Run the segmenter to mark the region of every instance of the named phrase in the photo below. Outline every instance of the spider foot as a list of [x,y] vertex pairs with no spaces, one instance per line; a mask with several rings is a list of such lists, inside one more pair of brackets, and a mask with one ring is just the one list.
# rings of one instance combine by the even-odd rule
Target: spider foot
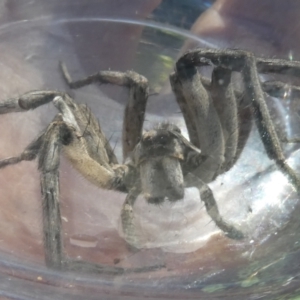
[[137,253],[141,251],[141,247],[136,241],[128,240],[127,241],[127,237],[125,237],[126,246],[129,252],[135,254],[133,253]]
[[225,235],[229,238],[236,240],[240,240],[245,238],[245,235],[239,230],[232,225],[229,224],[223,221],[221,224],[217,224],[218,227],[223,231],[224,231]]
[[236,229],[237,228],[232,227],[234,228],[229,232],[225,233],[225,235],[229,238],[237,240],[240,240],[245,238],[245,236],[241,231]]

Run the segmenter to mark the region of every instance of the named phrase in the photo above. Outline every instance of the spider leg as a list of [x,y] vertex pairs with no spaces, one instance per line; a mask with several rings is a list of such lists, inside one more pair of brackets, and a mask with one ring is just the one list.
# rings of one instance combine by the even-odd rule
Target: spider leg
[[[195,146],[201,149],[202,153],[211,156],[206,165],[204,165],[192,172],[195,173],[206,182],[213,180],[219,174],[230,169],[235,162],[240,153],[239,147],[242,147],[243,140],[240,138],[242,132],[243,137],[247,137],[251,127],[250,121],[247,127],[239,128],[240,116],[245,116],[245,110],[240,99],[242,95],[238,94],[233,88],[231,81],[231,70],[219,66],[213,69],[211,81],[199,74],[196,68],[189,66],[189,70],[182,68],[178,69],[175,74],[170,75],[170,81],[178,103],[183,113],[191,141]],[[219,156],[221,168],[215,165],[215,159]],[[207,176],[207,170],[212,169],[212,176]],[[218,134],[216,134],[216,128],[218,128]],[[221,140],[215,141],[221,138]]]
[[280,81],[266,81],[262,83],[262,87],[264,91],[273,97],[286,99],[284,98],[289,98],[293,99],[294,98],[299,99],[300,97],[300,87],[284,83]]
[[211,92],[211,96],[215,107],[218,113],[222,127],[225,143],[225,160],[224,164],[222,168],[226,171],[230,169],[234,163],[237,153],[238,142],[239,136],[239,129],[238,108],[237,101],[231,81],[231,71],[222,67],[215,67],[212,73]]
[[[230,70],[220,67],[216,67],[212,73],[212,80],[201,75],[201,82],[208,92],[211,93],[213,100],[221,121],[225,138],[227,135],[225,158],[225,163],[223,171],[229,170],[234,164],[239,157],[249,136],[252,126],[252,112],[245,98],[244,93],[238,90],[233,90],[232,84],[229,81],[232,72]],[[274,85],[270,82],[269,87],[266,87],[267,92],[274,95],[275,89],[275,82]]]
[[[198,66],[211,64],[228,68],[233,71],[241,72],[244,81],[245,95],[247,101],[252,104],[252,111],[264,146],[269,158],[274,160],[279,168],[288,178],[298,192],[300,192],[300,180],[292,168],[290,168],[286,162],[277,134],[275,130],[264,98],[264,94],[261,85],[258,74],[258,70],[266,72],[277,72],[279,69],[281,73],[287,73],[287,63],[278,65],[271,63],[267,64],[264,60],[260,65],[260,60],[257,61],[253,54],[242,50],[226,50],[204,49],[197,49],[187,53],[178,60],[176,67],[180,70],[187,69],[189,74],[197,64]],[[294,76],[298,75],[298,68],[295,64],[291,64],[296,68],[292,71]],[[257,69],[257,63],[259,67]]]
[[20,155],[15,157],[11,157],[0,160],[0,169],[10,165],[16,164],[22,161],[30,161],[36,159],[37,156],[40,150],[41,144],[42,144],[42,140],[44,133],[44,131],[39,137],[30,143]]
[[110,274],[122,274],[126,272],[135,272],[150,271],[161,268],[164,266],[150,266],[139,268],[124,269],[119,267],[114,267],[106,266],[69,258],[63,253],[63,243],[60,208],[59,201],[59,169],[60,153],[63,146],[68,147],[72,146],[72,141],[74,133],[73,129],[63,121],[63,117],[59,115],[54,122],[49,125],[43,137],[43,143],[39,155],[39,169],[41,173],[41,186],[43,205],[43,219],[44,241],[46,252],[45,254],[46,264],[50,267],[58,269]]
[[258,58],[256,59],[257,65],[257,69],[259,73],[273,73],[287,75],[291,76],[300,77],[300,62],[298,61],[289,60],[275,59]]
[[[271,97],[282,98],[284,99],[288,97],[289,98],[296,98],[296,99],[300,98],[300,87],[279,81],[275,80],[268,80],[261,83],[262,88],[264,92],[268,93]],[[210,92],[212,91],[211,81],[209,78],[201,76],[201,81],[204,87]],[[234,90],[235,95],[235,99],[239,99],[243,98],[244,93],[238,90]]]
[[[238,115],[237,113],[239,127],[238,128],[239,132],[238,137],[237,152],[235,156],[235,160],[232,162],[232,166],[239,156],[246,142],[250,132],[252,126],[251,118],[252,114],[250,109],[245,99],[244,93],[238,90],[235,90],[234,93],[237,100],[238,110]],[[282,82],[282,81],[269,80],[261,83],[263,91],[273,97],[285,99],[300,99],[300,87]],[[206,77],[201,77],[201,81],[204,87],[213,95],[217,89],[212,83],[210,79]],[[215,101],[215,105],[217,109],[223,109],[219,114],[221,121],[223,116],[227,115],[221,112],[231,106],[229,101],[229,105],[219,105],[223,102],[219,101]],[[299,143],[299,138],[288,139],[280,137],[280,142],[291,143]],[[235,145],[235,143],[227,142],[226,151],[228,147],[235,148],[229,144]],[[235,120],[232,117],[227,120]],[[225,161],[228,160],[225,153]],[[186,117],[188,123],[190,118]],[[225,103],[228,103],[227,99]],[[228,170],[231,167],[227,167]],[[227,69],[228,73],[230,71]],[[186,113],[184,111],[184,116]],[[190,132],[192,130],[187,130]],[[226,96],[223,97],[226,99]],[[213,69],[216,70],[217,68]],[[214,76],[214,70],[213,73]]]
[[[24,111],[37,108],[37,107],[47,103],[52,102],[61,113],[64,122],[70,125],[76,133],[76,138],[72,142],[72,147],[67,147],[65,153],[68,158],[76,169],[91,182],[100,187],[110,189],[114,189],[124,191],[124,187],[123,178],[128,170],[128,166],[115,164],[117,161],[107,140],[101,130],[98,123],[95,118],[86,107],[76,104],[67,94],[56,91],[42,91],[34,91],[24,94],[17,98],[4,101],[0,109],[0,113],[4,113],[8,111],[7,107],[10,107],[9,112],[16,111]],[[3,162],[4,165],[11,164],[21,159],[22,157]]]
[[132,71],[123,72],[107,71],[101,71],[97,73],[80,80],[74,81],[73,82],[65,64],[60,64],[63,76],[70,88],[75,89],[94,83],[109,84],[113,84],[121,86],[125,86],[129,88],[129,98],[125,108],[123,130],[123,135],[122,139],[123,143],[123,156],[125,160],[132,151],[141,138],[144,119],[146,107],[149,91],[147,79],[139,74]]
[[24,94],[19,97],[8,99],[0,102],[0,114],[4,114],[14,112],[23,112],[32,109],[34,109],[40,106],[48,103],[52,101],[55,97],[56,96],[62,95],[65,93],[61,93],[57,91],[38,90],[40,91],[32,91]]
[[138,196],[141,192],[140,184],[136,184],[135,186],[130,189],[128,194],[122,207],[121,216],[121,220],[122,224],[123,232],[125,236],[125,239],[131,247],[132,246],[138,248],[139,242],[138,235],[137,237],[134,221],[134,215],[133,208],[134,204],[137,199]]
[[42,199],[43,217],[43,233],[46,265],[52,268],[59,269],[80,269],[117,274],[124,273],[124,269],[115,267],[95,265],[81,261],[76,261],[73,265],[73,260],[66,257],[63,251],[63,243],[61,219],[59,200],[59,168],[60,154],[62,147],[70,142],[70,136],[71,132],[69,127],[64,123],[61,115],[58,115],[55,119],[39,137],[29,145],[19,157],[32,160],[38,156],[38,166],[40,173]]
[[[183,93],[181,84],[177,74],[173,72],[170,76],[170,81],[172,89],[176,97],[177,102],[183,115],[188,132],[191,143],[200,149],[201,148],[200,141],[198,138],[198,134],[196,121],[191,113],[191,108],[190,108],[186,99]],[[206,89],[210,84],[209,80],[205,80],[203,85]]]
[[196,170],[197,176],[207,182],[212,181],[219,173],[224,162],[225,148],[225,142],[220,119],[214,106],[210,95],[201,82],[201,78],[199,73],[195,67],[188,69],[188,72],[182,68],[182,72],[178,71],[170,76],[170,81],[178,103],[182,111],[188,129],[191,142],[197,147],[201,149],[202,154],[208,156],[208,159],[203,163],[201,167]]
[[212,219],[217,226],[230,238],[239,240],[244,238],[244,234],[239,230],[229,223],[225,221],[222,217],[219,212],[218,207],[213,194],[211,190],[208,185],[199,178],[194,175],[190,173],[185,177],[186,183],[186,187],[197,187],[199,191],[201,199],[205,204],[206,209],[208,214]]
[[44,245],[45,249],[45,258],[47,266],[54,268],[62,269],[64,261],[62,234],[60,209],[59,202],[59,164],[60,154],[62,146],[62,142],[61,138],[62,134],[62,128],[60,122],[53,122],[48,127],[43,137],[43,143],[39,155],[39,169],[41,173],[41,190],[42,196],[43,218]]
[[245,56],[245,65],[242,71],[243,76],[244,80],[245,90],[245,94],[248,98],[249,102],[252,102],[253,112],[260,135],[265,147],[267,153],[269,157],[275,161],[278,167],[288,178],[295,188],[298,193],[300,192],[300,180],[298,175],[294,171],[286,162],[280,142],[270,117],[268,109],[266,105],[263,93],[256,68],[256,61],[254,55],[249,55],[249,54]]

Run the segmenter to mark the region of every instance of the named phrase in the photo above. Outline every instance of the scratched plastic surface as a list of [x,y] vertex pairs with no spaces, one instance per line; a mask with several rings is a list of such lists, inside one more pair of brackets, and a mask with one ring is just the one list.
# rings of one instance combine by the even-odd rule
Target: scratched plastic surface
[[[210,184],[223,216],[238,226],[247,235],[243,241],[228,240],[210,220],[195,189],[187,190],[184,200],[174,204],[165,203],[160,206],[149,206],[141,196],[135,207],[136,225],[141,245],[139,250],[130,249],[123,238],[119,216],[125,196],[115,192],[99,190],[86,181],[62,158],[60,173],[61,185],[61,203],[65,253],[71,257],[126,269],[159,266],[156,270],[113,276],[49,270],[44,263],[39,178],[36,163],[26,162],[0,171],[0,295],[2,299],[115,299],[289,299],[298,295],[300,225],[298,216],[300,209],[296,192],[266,155],[255,126],[254,126],[241,157],[232,169]],[[231,13],[217,5],[195,22],[192,32],[186,29],[186,18],[171,25],[162,4],[146,1],[90,1],[88,5],[82,5],[83,1],[27,1],[9,0],[1,3],[0,26],[0,78],[1,100],[35,89],[48,89],[67,90],[78,102],[88,104],[99,119],[103,130],[115,147],[118,158],[122,162],[120,141],[124,106],[126,99],[126,90],[110,86],[91,86],[74,91],[68,90],[58,70],[58,61],[65,61],[73,77],[78,79],[99,70],[108,69],[124,71],[130,68],[148,77],[153,94],[149,99],[145,128],[151,128],[155,123],[168,120],[179,125],[186,134],[183,118],[170,91],[167,75],[172,72],[175,61],[185,50],[197,47],[240,48],[252,51],[260,56],[299,60],[296,27],[300,8],[289,1],[276,5],[266,0],[264,9],[269,11],[270,20],[261,21],[262,13],[255,19],[246,8]],[[51,121],[57,111],[50,104],[34,111],[0,116],[0,158],[16,155]],[[299,137],[299,115],[300,103],[288,96],[288,85],[292,79],[287,77],[287,94],[284,100],[266,99],[278,132],[290,138]],[[300,156],[298,144],[282,144],[290,165],[300,172]],[[196,5],[208,5],[208,1],[190,1]],[[276,27],[269,26],[279,15]],[[223,15],[217,15],[223,9]],[[293,33],[286,29],[293,28]]]

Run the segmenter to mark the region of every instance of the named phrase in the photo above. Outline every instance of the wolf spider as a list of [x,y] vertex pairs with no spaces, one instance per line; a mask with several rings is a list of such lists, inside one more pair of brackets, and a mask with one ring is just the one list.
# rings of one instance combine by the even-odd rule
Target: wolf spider
[[[0,160],[0,168],[26,160],[29,161],[38,158],[38,167],[41,175],[41,187],[43,206],[43,226],[46,263],[51,267],[61,269],[82,269],[90,271],[118,273],[123,272],[122,268],[104,266],[68,259],[64,253],[63,248],[59,199],[59,170],[60,154],[63,147],[66,156],[74,167],[91,182],[101,188],[128,193],[121,212],[121,218],[125,239],[133,246],[138,245],[133,219],[133,206],[139,194],[143,194],[148,203],[159,204],[167,199],[172,202],[183,199],[185,187],[197,187],[209,215],[217,226],[231,239],[241,239],[245,236],[239,229],[222,218],[212,192],[208,185],[212,181],[219,175],[227,171],[234,165],[240,154],[250,131],[250,126],[243,128],[241,119],[245,112],[252,113],[256,123],[267,154],[290,181],[298,193],[300,189],[300,179],[287,164],[265,102],[265,92],[272,96],[281,97],[284,92],[284,83],[276,81],[260,82],[258,73],[276,73],[292,75],[299,75],[300,63],[275,59],[256,58],[252,53],[238,50],[224,50],[196,49],[185,54],[177,61],[175,71],[170,77],[171,86],[184,117],[189,135],[189,140],[185,139],[177,126],[167,123],[160,124],[143,134],[143,125],[148,95],[148,83],[146,78],[132,71],[123,72],[102,71],[78,81],[72,81],[65,65],[61,64],[63,75],[70,88],[79,88],[92,83],[106,83],[129,87],[129,97],[125,110],[122,142],[125,163],[120,165],[96,118],[86,105],[76,104],[68,94],[63,92],[42,90],[29,92],[17,98],[6,100],[0,104],[0,113],[18,112],[34,109],[51,101],[59,112],[52,122],[19,156]],[[231,76],[233,71],[241,74],[244,89],[243,94],[234,90]],[[210,80],[201,76],[197,68],[208,65],[213,67],[212,76]],[[299,88],[291,85],[290,89],[294,93],[299,93]],[[143,269],[132,269],[132,271],[140,271]]]

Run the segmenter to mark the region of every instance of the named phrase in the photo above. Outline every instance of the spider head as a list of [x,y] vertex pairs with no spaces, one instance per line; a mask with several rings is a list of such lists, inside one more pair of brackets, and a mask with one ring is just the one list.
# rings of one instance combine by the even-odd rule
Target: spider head
[[183,157],[183,153],[182,148],[178,140],[177,134],[180,133],[180,129],[175,125],[167,123],[163,123],[158,125],[151,130],[144,133],[139,144],[140,144],[139,161],[139,163],[146,160],[167,156],[176,158],[182,161]]
[[174,125],[165,123],[159,125],[151,130],[144,133],[139,143],[136,147],[134,153],[134,161],[139,170],[142,188],[143,193],[149,203],[156,204],[162,203],[166,198],[170,201],[176,201],[182,199],[184,195],[184,178],[181,165],[185,155],[184,151],[184,147],[181,141],[181,136],[180,129]]

